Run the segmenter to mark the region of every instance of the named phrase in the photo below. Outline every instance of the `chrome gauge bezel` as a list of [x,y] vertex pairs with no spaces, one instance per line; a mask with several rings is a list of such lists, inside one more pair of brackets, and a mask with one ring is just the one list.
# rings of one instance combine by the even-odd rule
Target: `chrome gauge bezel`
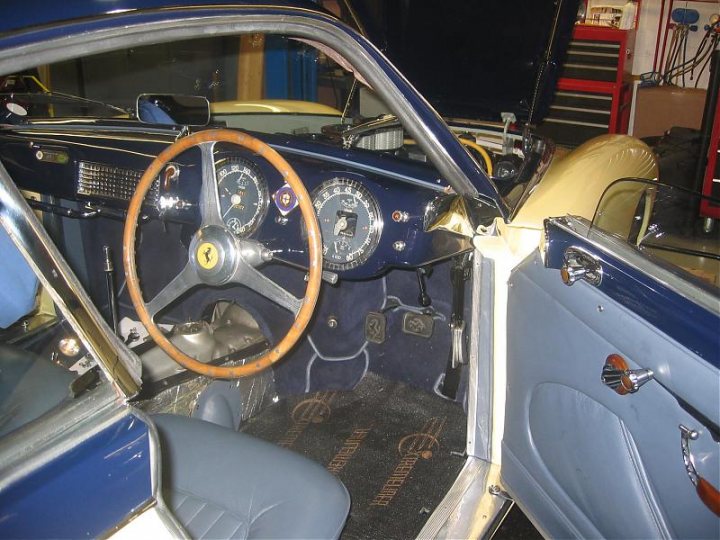
[[[267,182],[263,174],[258,165],[251,160],[240,156],[231,156],[217,161],[215,165],[215,172],[217,181],[218,199],[220,210],[220,214],[223,225],[235,235],[244,238],[250,236],[256,231],[265,218],[267,214],[269,206],[269,190]],[[227,178],[227,174],[221,178],[221,172],[227,165],[231,166],[236,165],[242,169],[249,171],[248,175],[254,188],[258,201],[258,207],[250,218],[244,224],[244,230],[238,231],[228,224],[228,220],[225,216],[230,210],[226,202],[227,196],[223,194],[222,183]]]
[[[384,223],[378,202],[374,195],[363,185],[359,181],[343,177],[336,177],[324,182],[312,192],[311,196],[314,208],[320,222],[321,231],[323,227],[322,217],[320,213],[325,204],[323,200],[331,200],[334,196],[351,195],[366,211],[371,225],[361,244],[362,249],[361,253],[352,259],[342,263],[328,260],[326,257],[329,250],[326,234],[323,234],[323,262],[326,269],[336,271],[345,271],[353,269],[365,263],[373,254],[379,245]],[[328,193],[328,197],[323,199],[323,193]]]

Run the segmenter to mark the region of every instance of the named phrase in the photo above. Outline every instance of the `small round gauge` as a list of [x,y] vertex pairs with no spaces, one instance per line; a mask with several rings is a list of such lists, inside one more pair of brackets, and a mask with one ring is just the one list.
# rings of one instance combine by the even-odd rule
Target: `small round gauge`
[[357,267],[368,259],[377,247],[383,224],[377,201],[367,189],[356,181],[344,178],[334,178],[323,183],[313,194],[313,203],[319,222],[323,239],[323,252],[325,267],[331,270],[347,270]]
[[250,161],[239,157],[232,157],[219,162],[216,166],[221,217],[226,226],[235,234],[242,237],[248,236],[254,232],[262,221],[267,211],[269,198],[267,183],[258,167]]

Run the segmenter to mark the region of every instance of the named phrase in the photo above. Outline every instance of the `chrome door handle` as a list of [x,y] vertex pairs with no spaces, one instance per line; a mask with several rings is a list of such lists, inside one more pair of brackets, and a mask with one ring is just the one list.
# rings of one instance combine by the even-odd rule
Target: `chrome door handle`
[[715,514],[720,516],[720,491],[705,479],[699,475],[695,467],[689,444],[691,440],[697,440],[699,435],[697,431],[680,424],[679,427],[681,434],[681,448],[683,461],[689,478],[691,482],[695,487],[698,495],[702,502]]
[[639,369],[631,370],[624,359],[616,353],[608,356],[602,370],[601,379],[603,383],[621,395],[637,392],[641,386],[653,379],[654,375],[653,371],[649,369]]
[[562,281],[567,285],[570,286],[580,279],[582,279],[595,286],[599,286],[602,280],[603,273],[601,263],[593,255],[578,247],[570,247],[566,249],[563,257],[564,261],[560,271]]

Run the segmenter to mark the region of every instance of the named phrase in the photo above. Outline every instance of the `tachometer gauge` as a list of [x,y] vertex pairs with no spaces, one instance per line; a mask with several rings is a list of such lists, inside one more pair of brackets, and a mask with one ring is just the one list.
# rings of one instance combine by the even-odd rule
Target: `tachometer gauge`
[[344,178],[335,178],[324,183],[313,193],[313,203],[319,222],[323,239],[323,252],[325,267],[331,270],[348,270],[356,267],[365,262],[375,250],[378,244],[383,224],[377,202],[370,192],[358,182]]
[[221,217],[226,226],[235,234],[243,237],[248,236],[254,232],[262,221],[267,211],[269,198],[267,184],[258,166],[248,160],[238,157],[232,157],[219,162],[216,167]]

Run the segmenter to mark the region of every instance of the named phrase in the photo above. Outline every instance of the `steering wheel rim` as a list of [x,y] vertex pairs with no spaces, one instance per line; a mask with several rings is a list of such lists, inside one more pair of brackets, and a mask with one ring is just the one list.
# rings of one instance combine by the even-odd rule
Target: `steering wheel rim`
[[[178,140],[163,151],[153,160],[140,179],[129,205],[123,233],[123,262],[128,292],[141,321],[156,344],[176,362],[187,369],[204,376],[229,379],[250,376],[269,367],[281,359],[300,339],[312,318],[320,290],[322,271],[322,240],[317,218],[307,189],[293,169],[281,155],[265,143],[247,134],[225,129],[212,129],[198,132]],[[136,232],[143,201],[154,181],[166,165],[173,159],[190,148],[207,143],[225,142],[238,145],[263,157],[280,172],[284,180],[294,191],[306,229],[310,260],[306,290],[294,322],[284,337],[261,356],[242,365],[232,366],[216,366],[203,363],[187,355],[170,342],[158,327],[149,312],[140,287],[135,257]],[[189,259],[186,269],[192,266],[195,252],[191,249],[188,255]],[[209,180],[203,170],[203,189]],[[238,251],[232,255],[242,260],[242,255]],[[204,228],[204,223],[194,236],[198,236]]]

